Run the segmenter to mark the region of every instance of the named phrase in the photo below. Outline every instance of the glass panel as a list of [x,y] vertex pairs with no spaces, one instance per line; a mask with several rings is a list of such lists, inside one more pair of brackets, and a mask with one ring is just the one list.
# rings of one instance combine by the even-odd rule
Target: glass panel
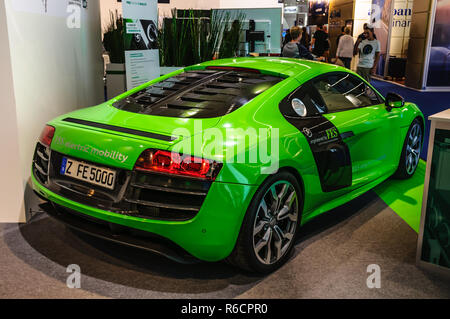
[[289,99],[287,104],[285,105],[282,104],[282,114],[292,117],[298,117],[299,115],[293,110],[292,106],[292,102],[295,98],[299,100],[306,106],[307,112],[307,116],[314,116],[322,114],[327,113],[327,109],[325,103],[320,95],[311,85],[311,83],[305,83],[301,88],[297,89],[294,93],[289,95]]
[[438,265],[450,268],[450,131],[437,129],[435,133],[434,147],[433,151],[428,194],[425,223],[424,227],[422,253],[422,260]]
[[380,104],[381,103],[377,95],[367,84],[355,77],[349,74],[336,73],[315,81],[314,84],[315,87],[323,98],[328,108],[328,112],[333,112]]

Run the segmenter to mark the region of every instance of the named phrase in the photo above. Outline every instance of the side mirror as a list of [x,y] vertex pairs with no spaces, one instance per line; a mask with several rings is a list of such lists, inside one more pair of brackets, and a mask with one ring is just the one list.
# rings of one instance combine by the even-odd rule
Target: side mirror
[[388,110],[389,111],[390,111],[394,108],[401,108],[405,105],[405,101],[403,97],[396,93],[389,92],[386,97],[385,104]]

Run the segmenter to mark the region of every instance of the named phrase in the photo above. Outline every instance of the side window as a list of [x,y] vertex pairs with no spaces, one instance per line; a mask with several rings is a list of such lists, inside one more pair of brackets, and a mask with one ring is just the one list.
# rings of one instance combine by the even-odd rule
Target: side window
[[365,98],[369,100],[370,101],[368,105],[366,106],[382,104],[384,103],[384,101],[369,85],[365,84],[365,90],[363,94],[364,94]]
[[329,112],[334,112],[346,110],[380,104],[382,102],[378,96],[366,83],[350,74],[344,73],[331,73],[313,81],[313,85],[317,90],[324,100]]
[[308,110],[308,114],[312,116],[322,114],[328,112],[327,107],[325,102],[321,96],[314,88],[312,88],[310,83],[307,83],[301,87],[301,88],[298,92],[298,97],[306,106]]
[[[283,114],[290,117],[299,117],[301,113],[304,113],[303,117],[306,116],[313,116],[323,114],[328,112],[325,102],[317,91],[317,90],[313,88],[311,83],[305,83],[300,87],[286,97],[280,104],[280,109]],[[296,102],[305,108],[306,108],[306,112],[300,112],[296,111]]]

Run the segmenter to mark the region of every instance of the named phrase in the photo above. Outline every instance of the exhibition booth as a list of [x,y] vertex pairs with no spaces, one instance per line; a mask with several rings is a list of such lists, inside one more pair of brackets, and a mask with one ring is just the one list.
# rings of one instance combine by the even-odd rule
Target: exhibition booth
[[[450,169],[450,3],[446,0],[152,0],[126,1],[106,0],[0,0],[0,88],[3,101],[2,126],[4,155],[0,161],[0,254],[5,275],[0,275],[0,298],[162,298],[166,299],[267,298],[450,298],[450,285]],[[365,24],[374,29],[380,57],[369,82],[357,71],[363,51],[357,47],[349,69],[338,65],[337,47],[346,27],[354,42],[367,41]],[[312,61],[283,57],[285,43],[296,43],[306,36],[315,40],[304,46]],[[313,54],[318,29],[324,31],[329,48],[323,57]],[[301,30],[301,36],[291,40],[292,30]]]

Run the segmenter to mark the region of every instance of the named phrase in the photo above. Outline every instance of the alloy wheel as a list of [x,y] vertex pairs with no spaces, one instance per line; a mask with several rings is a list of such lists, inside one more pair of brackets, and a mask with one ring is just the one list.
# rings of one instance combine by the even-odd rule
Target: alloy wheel
[[288,250],[294,237],[298,221],[298,200],[296,191],[293,185],[287,181],[278,181],[270,187],[260,201],[257,211],[253,229],[253,248],[256,256],[261,263],[268,265],[274,264],[282,258]]
[[415,171],[418,165],[420,158],[420,152],[422,145],[422,129],[419,123],[415,123],[410,131],[408,138],[406,149],[406,170],[409,175],[412,175]]

